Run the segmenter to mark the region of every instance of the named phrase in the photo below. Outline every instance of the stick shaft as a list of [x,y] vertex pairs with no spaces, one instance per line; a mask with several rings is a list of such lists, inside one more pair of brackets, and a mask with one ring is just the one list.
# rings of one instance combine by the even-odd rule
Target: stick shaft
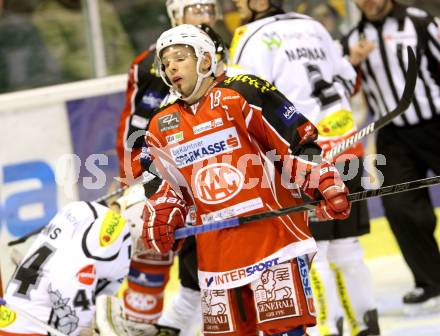
[[[235,227],[241,224],[248,223],[264,219],[285,215],[291,213],[310,210],[312,207],[317,205],[321,201],[317,201],[309,202],[298,206],[294,206],[271,211],[264,212],[242,217],[228,219],[212,223],[197,226],[193,226],[177,229],[175,232],[175,239],[179,239],[198,234],[223,229]],[[440,175],[428,178],[392,185],[377,189],[365,190],[360,192],[349,194],[348,198],[350,202],[356,202],[375,197],[390,195],[403,192],[410,191],[435,185],[440,184]]]

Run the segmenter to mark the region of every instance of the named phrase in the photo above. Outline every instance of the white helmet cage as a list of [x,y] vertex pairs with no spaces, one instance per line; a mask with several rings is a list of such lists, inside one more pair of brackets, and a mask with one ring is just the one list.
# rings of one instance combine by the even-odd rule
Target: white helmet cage
[[[184,100],[190,100],[200,87],[202,80],[211,75],[215,75],[217,67],[216,50],[215,44],[208,35],[208,34],[195,26],[187,24],[183,24],[168,30],[161,34],[156,43],[156,57],[159,68],[159,72],[163,80],[168,86],[172,88],[172,86],[165,73],[161,58],[161,54],[164,49],[170,46],[177,45],[187,45],[193,48],[197,59],[196,70],[198,77],[196,85],[191,95],[187,97],[181,98]],[[200,66],[202,59],[207,52],[210,56],[211,60],[211,66],[208,72],[204,74],[200,72]]]
[[219,12],[219,7],[216,0],[167,0],[166,2],[167,12],[173,27],[177,26],[176,20],[183,18],[185,8],[189,6],[196,5],[214,5],[216,14],[215,19],[217,20],[221,19],[220,10]]

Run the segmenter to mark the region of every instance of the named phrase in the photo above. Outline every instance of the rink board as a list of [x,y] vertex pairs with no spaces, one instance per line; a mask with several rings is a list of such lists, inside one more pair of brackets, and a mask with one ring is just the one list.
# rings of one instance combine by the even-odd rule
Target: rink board
[[[0,155],[0,266],[4,286],[14,269],[9,257],[11,249],[6,246],[8,241],[24,235],[48,223],[58,210],[69,202],[81,199],[88,201],[105,194],[110,190],[117,188],[118,184],[114,179],[117,174],[117,163],[115,149],[116,130],[124,102],[124,92],[126,84],[126,76],[115,76],[103,79],[87,81],[7,94],[0,95],[0,140],[2,144]],[[17,247],[21,251],[26,249],[27,243]]]

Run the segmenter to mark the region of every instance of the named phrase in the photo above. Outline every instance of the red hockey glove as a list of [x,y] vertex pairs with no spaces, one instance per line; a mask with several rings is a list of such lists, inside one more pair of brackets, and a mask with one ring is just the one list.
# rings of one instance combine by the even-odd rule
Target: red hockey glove
[[350,215],[351,205],[347,198],[348,190],[342,180],[336,167],[330,163],[325,161],[320,164],[315,166],[309,165],[305,165],[303,161],[296,166],[305,168],[302,174],[303,178],[300,182],[301,187],[304,192],[313,199],[316,199],[321,194],[324,198],[316,208],[316,216],[319,220],[323,221],[335,219],[346,219]]
[[175,197],[158,197],[157,199],[148,201],[146,203],[143,214],[144,223],[143,240],[147,248],[151,248],[162,254],[168,253],[170,250],[178,251],[183,243],[183,240],[179,240],[177,244],[175,244],[174,233],[175,229],[184,226],[185,220],[187,213],[187,209],[184,202],[180,199]]

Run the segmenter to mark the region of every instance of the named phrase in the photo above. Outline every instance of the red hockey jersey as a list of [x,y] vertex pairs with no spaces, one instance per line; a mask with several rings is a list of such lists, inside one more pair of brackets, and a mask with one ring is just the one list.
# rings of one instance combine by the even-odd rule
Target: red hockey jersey
[[[322,149],[316,144],[317,130],[273,85],[252,75],[238,75],[214,84],[199,102],[190,107],[180,100],[165,107],[154,116],[150,122],[146,140],[155,165],[161,172],[166,180],[179,189],[186,202],[196,207],[196,224],[201,225],[226,218],[242,216],[302,203],[297,187],[288,184],[291,173],[292,155],[319,155]],[[256,222],[235,228],[201,234],[197,236],[197,246],[199,261],[199,280],[201,288],[216,289],[238,287],[257,279],[264,270],[279,263],[316,250],[315,242],[309,231],[304,212]]]

